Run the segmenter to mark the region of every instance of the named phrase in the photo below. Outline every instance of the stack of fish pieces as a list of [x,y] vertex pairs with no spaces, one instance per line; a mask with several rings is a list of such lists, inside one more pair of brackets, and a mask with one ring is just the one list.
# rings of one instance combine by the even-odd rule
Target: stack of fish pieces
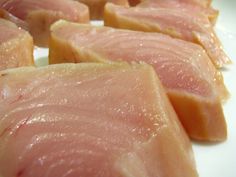
[[202,47],[192,43],[177,39],[172,38],[166,35],[160,34],[122,30],[106,27],[95,27],[90,25],[86,25],[71,23],[64,21],[60,21],[51,26],[51,35],[49,45],[49,63],[53,64],[57,63],[74,62],[100,62],[107,63],[125,61],[130,63],[135,62],[144,62],[153,66],[165,89],[182,123],[190,137],[197,140],[214,141],[222,141],[226,139],[227,135],[227,130],[221,102],[227,98],[228,93],[223,81],[223,77],[220,71],[217,70]]
[[[168,0],[164,2],[159,0],[129,1],[134,7],[128,7],[127,0],[116,0],[106,4],[103,14],[104,1],[99,1],[95,4],[90,1],[54,0],[42,0],[38,1],[28,0],[0,0],[0,17],[12,21],[15,25],[8,21],[0,20],[1,35],[0,40],[0,105],[0,176],[8,177],[19,176],[93,176],[114,177],[118,176],[173,177],[194,177],[198,176],[193,156],[191,144],[189,138],[206,141],[224,141],[227,137],[227,129],[221,104],[228,96],[228,92],[224,84],[222,75],[217,69],[230,62],[213,30],[213,26],[217,20],[218,11],[210,7],[210,0]],[[17,67],[33,65],[33,42],[31,36],[23,29],[28,30],[33,37],[35,44],[41,46],[49,46],[49,62],[54,65],[40,68],[26,67],[15,69],[7,69]],[[89,23],[89,14],[92,19],[104,18],[104,22],[108,27],[96,27],[77,23]],[[61,18],[70,22],[63,21],[55,22]],[[123,28],[127,30],[115,29],[110,27]],[[70,62],[79,64],[64,64]],[[18,29],[16,25],[22,28]]]

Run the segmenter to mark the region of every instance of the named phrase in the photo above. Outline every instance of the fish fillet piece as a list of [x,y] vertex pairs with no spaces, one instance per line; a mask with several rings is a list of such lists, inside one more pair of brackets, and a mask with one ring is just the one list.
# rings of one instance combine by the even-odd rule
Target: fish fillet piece
[[221,105],[221,99],[224,99],[228,93],[224,85],[222,75],[213,65],[201,46],[188,42],[172,38],[166,35],[155,33],[149,33],[115,29],[107,27],[96,27],[89,25],[81,25],[73,23],[69,23],[64,21],[60,21],[51,26],[51,36],[49,48],[49,61],[52,65],[54,63],[77,62],[101,62],[110,63],[115,61],[138,62],[142,61],[152,65],[163,84],[181,121],[191,138],[202,140],[225,140],[227,132],[224,116]]
[[6,20],[0,18],[0,70],[4,70],[4,69],[17,67],[34,65],[33,56],[33,40],[31,36],[25,31],[21,29],[17,29],[19,28],[14,24]]
[[139,4],[138,3],[138,7],[149,8],[164,8],[177,9],[189,14],[193,16],[193,18],[197,18],[197,16],[200,16],[200,19],[202,15],[207,16],[210,21],[213,25],[215,24],[219,13],[219,11],[214,9],[210,7],[206,7],[206,8],[192,3],[190,2],[184,2],[180,0],[147,0],[143,2]]
[[128,177],[132,176],[145,177],[197,177],[191,144],[174,111],[152,67],[145,64],[135,64],[131,66],[127,64],[70,64],[52,65],[41,68],[24,68],[16,70],[2,71],[0,78],[0,156],[0,175],[6,177],[13,177],[17,176],[26,177],[60,177],[65,176],[76,177],[80,176],[91,177]]
[[196,17],[198,18],[193,18],[193,16],[186,13],[180,10],[175,9],[161,8],[141,8],[135,7],[127,8],[107,3],[105,7],[104,18],[104,22],[106,26],[110,26],[118,28],[122,28],[141,31],[152,32],[158,32],[170,35],[173,37],[196,43],[202,45],[213,62],[217,68],[220,68],[226,64],[231,63],[231,61],[225,53],[222,48],[222,46],[214,31],[212,26],[207,17],[202,16],[202,18]]
[[89,11],[87,6],[81,3],[70,0],[13,0],[0,0],[0,7],[17,18],[26,22],[29,31],[33,37],[36,45],[41,46],[47,46],[48,42],[49,30],[51,24],[56,21],[60,19],[64,19],[69,21],[85,23],[89,23]]
[[107,2],[109,2],[119,5],[125,6],[129,6],[128,0],[76,0],[76,1],[86,4],[89,8],[90,14],[90,18],[93,19],[102,19],[103,17],[104,7]]

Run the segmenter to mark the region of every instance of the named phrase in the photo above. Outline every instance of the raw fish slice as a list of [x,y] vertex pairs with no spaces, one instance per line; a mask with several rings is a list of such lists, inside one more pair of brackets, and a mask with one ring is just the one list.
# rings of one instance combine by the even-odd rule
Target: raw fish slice
[[211,24],[207,18],[203,16],[201,19],[197,18],[193,18],[192,15],[185,13],[180,10],[163,8],[137,8],[139,7],[128,8],[122,7],[108,3],[107,3],[105,7],[104,18],[104,22],[106,26],[110,26],[118,28],[122,28],[141,31],[152,32],[159,32],[170,35],[173,37],[178,38],[196,43],[202,45],[213,62],[217,68],[221,68],[226,64],[230,63],[231,61],[224,52],[222,48],[221,44],[214,32]]
[[177,9],[189,14],[189,15],[193,15],[194,19],[195,18],[200,15],[200,19],[202,15],[204,15],[208,17],[212,24],[216,24],[215,23],[219,13],[219,11],[214,9],[210,7],[205,8],[205,7],[200,6],[189,2],[183,2],[180,0],[146,0],[138,5],[137,7],[150,8],[164,8]]
[[16,70],[11,70],[0,73],[0,150],[0,175],[6,177],[40,177],[44,176],[51,177],[60,177],[65,176],[76,177],[80,176],[89,177],[128,177],[132,176],[139,177],[197,177],[190,141],[186,135],[153,69],[145,64],[140,65],[136,64],[131,66],[126,64],[64,64],[38,68],[24,68]]
[[[51,28],[51,36],[49,52],[49,63],[80,62],[101,62],[110,63],[113,61],[141,62],[140,61],[153,65],[166,90],[172,101],[173,105],[190,137],[202,140],[222,140],[226,139],[226,126],[220,100],[226,97],[228,93],[224,85],[222,75],[213,65],[203,49],[198,45],[169,37],[169,36],[156,33],[148,33],[114,29],[106,27],[95,27],[88,25],[82,25],[61,21],[54,24]],[[189,109],[186,109],[188,105]]]
[[[16,25],[6,20],[0,18],[0,70],[5,70],[3,69],[18,67],[25,66],[29,66],[34,64],[33,59],[33,40],[31,36],[25,31],[21,29],[18,29]],[[24,45],[22,48],[22,44]]]
[[106,3],[106,2],[110,2],[115,4],[125,6],[129,6],[128,1],[129,0],[75,0],[77,1],[85,4],[89,7],[90,13],[90,18],[93,19],[102,19],[103,17],[104,7]]
[[34,39],[35,44],[41,46],[47,46],[48,42],[49,30],[51,24],[56,21],[60,19],[64,19],[69,21],[85,23],[89,23],[89,14],[88,7],[81,3],[70,0],[12,0],[0,0],[0,8],[2,8],[21,20],[24,20],[28,25],[29,30],[32,35]]

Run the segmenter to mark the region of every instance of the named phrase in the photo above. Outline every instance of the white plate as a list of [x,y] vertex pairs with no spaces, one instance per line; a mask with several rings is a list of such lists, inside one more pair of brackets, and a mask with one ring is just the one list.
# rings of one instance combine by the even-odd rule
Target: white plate
[[[195,157],[199,174],[200,177],[236,177],[236,113],[236,65],[234,64],[222,70],[225,78],[225,82],[231,94],[231,98],[228,100],[224,106],[224,110],[226,119],[228,126],[228,137],[227,141],[219,144],[198,144],[194,143],[193,148],[195,153]],[[236,56],[236,14],[235,10],[236,4],[236,0],[216,0],[212,3],[214,7],[220,10],[220,15],[217,23],[215,29],[225,48],[225,50],[229,57],[235,62]],[[48,54],[48,50],[46,49],[36,48],[34,53],[36,60],[36,65],[47,65],[47,61],[46,58]]]

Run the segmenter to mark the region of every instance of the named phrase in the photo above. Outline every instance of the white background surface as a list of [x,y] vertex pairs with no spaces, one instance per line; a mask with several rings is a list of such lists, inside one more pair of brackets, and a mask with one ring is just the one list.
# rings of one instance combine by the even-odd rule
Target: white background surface
[[[223,69],[223,73],[225,78],[225,82],[231,94],[230,98],[224,105],[224,110],[226,119],[228,126],[228,138],[225,142],[218,144],[200,144],[194,143],[193,146],[195,154],[195,157],[199,174],[200,177],[236,177],[236,64],[236,4],[236,0],[213,0],[213,5],[215,8],[220,10],[220,13],[215,29],[224,46],[225,50],[229,57],[233,60],[234,64]],[[48,61],[44,58],[48,55],[47,49],[36,48],[35,51],[36,65],[46,65]]]

